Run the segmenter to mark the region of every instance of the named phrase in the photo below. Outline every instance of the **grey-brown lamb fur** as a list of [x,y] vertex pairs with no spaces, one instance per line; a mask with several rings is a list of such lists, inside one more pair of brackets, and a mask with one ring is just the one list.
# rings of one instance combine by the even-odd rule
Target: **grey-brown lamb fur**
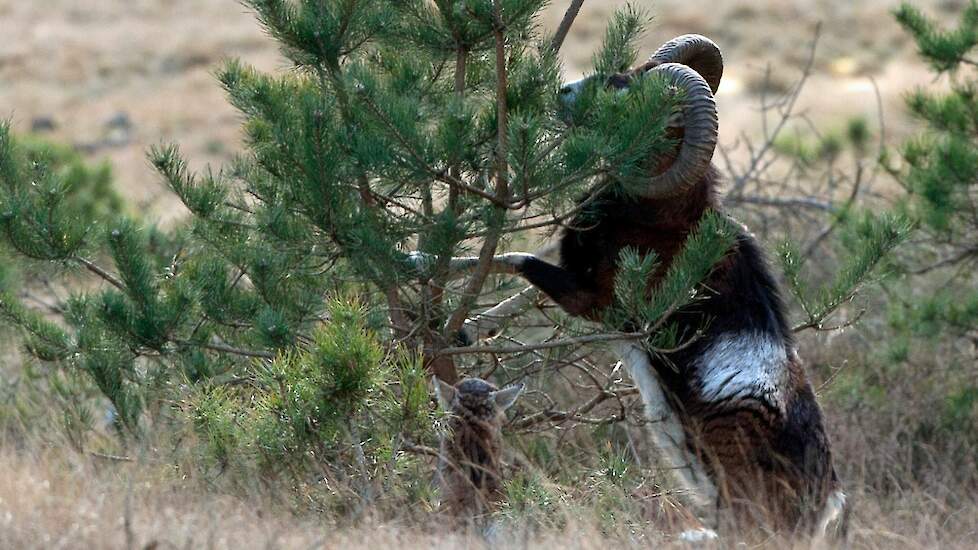
[[435,383],[441,405],[451,413],[448,432],[441,442],[439,466],[439,477],[442,495],[441,511],[459,521],[478,521],[494,511],[503,499],[503,490],[501,474],[502,428],[505,422],[505,411],[515,400],[522,389],[521,385],[499,390],[495,385],[477,378],[466,378],[453,387],[440,381]]

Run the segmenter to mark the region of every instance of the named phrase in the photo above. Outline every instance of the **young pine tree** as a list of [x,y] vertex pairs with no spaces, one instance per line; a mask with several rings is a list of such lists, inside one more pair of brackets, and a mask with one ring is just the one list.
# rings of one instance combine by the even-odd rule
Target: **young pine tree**
[[[438,351],[453,344],[455,335],[485,294],[496,289],[484,262],[460,279],[449,273],[449,258],[472,252],[484,259],[567,219],[583,192],[598,184],[628,192],[625,180],[642,169],[650,155],[669,146],[663,130],[679,99],[659,79],[646,79],[624,95],[595,87],[580,95],[571,115],[560,101],[559,41],[544,35],[535,22],[545,0],[388,1],[247,0],[294,67],[278,75],[264,74],[239,61],[228,61],[217,77],[245,121],[246,151],[222,169],[191,173],[175,145],[155,146],[148,157],[191,213],[184,226],[163,232],[122,216],[101,217],[73,206],[70,180],[42,162],[34,162],[11,136],[9,125],[0,126],[0,233],[9,249],[34,265],[58,267],[69,279],[78,279],[72,268],[102,280],[99,289],[88,285],[59,306],[59,320],[26,306],[16,291],[0,295],[0,316],[26,333],[26,350],[45,365],[85,373],[111,404],[119,433],[139,437],[146,421],[168,419],[167,406],[182,399],[187,383],[204,387],[244,377],[271,391],[276,384],[253,370],[256,362],[270,361],[304,378],[301,354],[316,354],[323,339],[321,326],[333,323],[329,297],[356,291],[368,305],[371,334],[419,353],[426,368],[451,383],[459,376],[453,360]],[[610,74],[629,68],[638,58],[633,45],[647,17],[628,7],[614,15],[602,47],[594,54],[595,73]],[[691,279],[673,289],[677,299],[688,299]],[[431,263],[420,273],[413,252],[420,251]],[[692,272],[704,273],[710,265],[696,265]]]
[[961,14],[956,29],[943,30],[911,4],[905,3],[896,12],[897,19],[916,41],[920,54],[939,75],[948,75],[950,88],[940,91],[918,89],[908,96],[907,104],[912,114],[926,125],[926,130],[902,148],[903,165],[892,169],[907,192],[902,206],[919,223],[921,245],[914,249],[910,270],[919,275],[937,273],[944,282],[932,293],[911,295],[904,308],[896,317],[896,324],[931,337],[944,331],[963,336],[978,327],[978,298],[974,268],[978,261],[978,165],[978,85],[974,54],[978,51],[978,2],[970,0]]

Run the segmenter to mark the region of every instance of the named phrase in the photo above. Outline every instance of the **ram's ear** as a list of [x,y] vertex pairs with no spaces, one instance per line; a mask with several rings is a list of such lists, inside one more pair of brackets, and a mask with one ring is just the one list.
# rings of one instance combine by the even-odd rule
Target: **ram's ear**
[[491,393],[494,404],[502,411],[504,411],[513,405],[524,389],[524,384],[520,383],[515,385],[504,388]]
[[434,375],[432,378],[433,387],[439,403],[444,410],[451,411],[456,395],[456,389],[451,385],[446,383]]

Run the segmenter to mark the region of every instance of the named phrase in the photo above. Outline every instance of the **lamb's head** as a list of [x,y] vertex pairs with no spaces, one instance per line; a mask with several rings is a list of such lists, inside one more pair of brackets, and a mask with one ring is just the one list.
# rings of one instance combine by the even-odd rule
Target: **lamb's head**
[[[676,128],[681,144],[675,158],[662,173],[652,175],[643,194],[646,198],[661,199],[681,196],[698,183],[708,173],[718,138],[718,120],[714,94],[719,87],[723,71],[723,61],[720,49],[708,38],[698,35],[684,35],[671,40],[658,49],[646,63],[629,71],[611,76],[595,75],[567,84],[560,90],[562,103],[571,106],[588,86],[602,86],[622,90],[627,89],[635,79],[650,75],[659,75],[667,80],[671,86],[683,94],[682,112],[670,125]],[[659,166],[660,162],[653,162],[652,166]]]
[[453,387],[435,378],[434,383],[435,391],[442,407],[452,413],[449,435],[442,440],[439,470],[441,474],[444,507],[455,515],[473,514],[479,515],[502,499],[501,464],[502,427],[505,420],[505,410],[511,406],[523,390],[522,384],[499,389],[490,383],[478,378],[465,378]]
[[523,384],[513,385],[500,390],[493,384],[479,378],[465,378],[453,386],[435,378],[434,382],[435,390],[440,404],[447,411],[452,413],[454,425],[469,424],[485,430],[500,431],[505,420],[505,411],[513,405],[523,390]]

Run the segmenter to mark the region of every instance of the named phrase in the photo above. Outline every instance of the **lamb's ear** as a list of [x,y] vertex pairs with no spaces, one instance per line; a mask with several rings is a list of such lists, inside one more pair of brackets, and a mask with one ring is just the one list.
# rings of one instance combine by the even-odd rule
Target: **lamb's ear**
[[444,410],[451,411],[456,394],[455,388],[451,385],[446,383],[434,375],[432,378],[433,387],[439,403]]
[[492,398],[495,405],[502,411],[504,411],[514,404],[517,399],[524,389],[524,384],[521,383],[492,392]]

